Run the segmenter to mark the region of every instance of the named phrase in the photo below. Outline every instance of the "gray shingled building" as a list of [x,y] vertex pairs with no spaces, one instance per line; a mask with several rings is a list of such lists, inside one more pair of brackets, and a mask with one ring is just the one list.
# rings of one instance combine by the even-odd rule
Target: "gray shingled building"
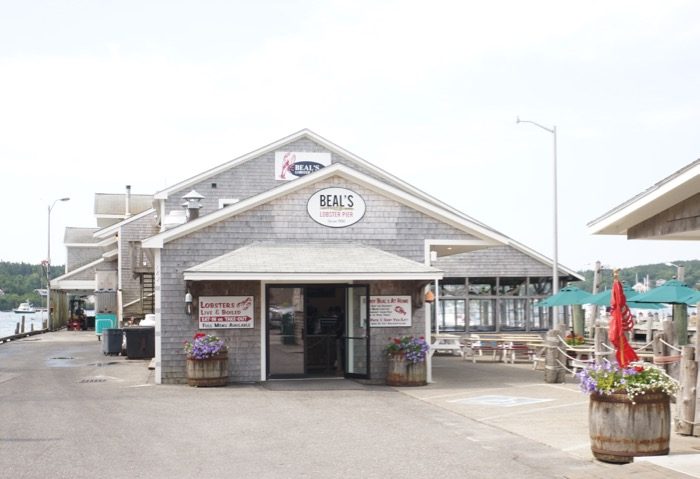
[[[154,194],[152,208],[94,233],[102,243],[118,236],[120,319],[136,314],[128,307],[142,307],[150,296],[156,319],[156,380],[160,383],[185,383],[184,341],[200,330],[214,331],[228,343],[231,382],[258,381],[286,377],[342,376],[381,381],[387,372],[383,350],[389,338],[409,334],[427,336],[437,327],[442,331],[541,331],[550,326],[549,312],[533,306],[551,291],[551,260],[432,197],[310,131],[303,130]],[[561,266],[559,274],[563,280],[578,280],[576,273]],[[429,305],[424,300],[427,290],[438,291],[436,303]],[[153,284],[153,292],[143,292],[150,276]],[[141,298],[130,305],[128,298]]]

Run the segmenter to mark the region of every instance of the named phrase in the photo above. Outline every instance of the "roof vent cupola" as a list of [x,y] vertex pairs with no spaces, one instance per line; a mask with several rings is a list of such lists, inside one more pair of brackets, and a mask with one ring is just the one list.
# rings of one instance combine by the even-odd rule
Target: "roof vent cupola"
[[186,208],[186,221],[188,222],[193,220],[199,217],[199,211],[202,207],[201,200],[205,197],[193,190],[186,194],[183,198],[186,201],[181,205]]

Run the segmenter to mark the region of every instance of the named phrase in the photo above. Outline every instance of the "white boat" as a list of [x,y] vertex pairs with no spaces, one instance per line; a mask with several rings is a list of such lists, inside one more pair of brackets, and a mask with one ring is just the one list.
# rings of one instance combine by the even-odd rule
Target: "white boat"
[[20,303],[19,307],[13,310],[15,312],[13,313],[22,314],[32,314],[37,312],[36,308],[29,302],[23,302],[25,303]]

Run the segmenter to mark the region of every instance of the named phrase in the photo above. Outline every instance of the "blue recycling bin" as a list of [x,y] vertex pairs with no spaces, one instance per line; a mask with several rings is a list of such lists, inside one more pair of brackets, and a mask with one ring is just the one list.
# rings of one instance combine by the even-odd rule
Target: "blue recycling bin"
[[117,328],[116,319],[116,314],[98,313],[95,318],[95,332],[99,339],[102,334],[104,329],[113,328]]

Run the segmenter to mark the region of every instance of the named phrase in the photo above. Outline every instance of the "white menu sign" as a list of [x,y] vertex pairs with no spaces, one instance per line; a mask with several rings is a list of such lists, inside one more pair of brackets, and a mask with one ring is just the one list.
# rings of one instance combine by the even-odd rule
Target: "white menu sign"
[[[370,296],[370,327],[411,327],[411,296]],[[366,324],[366,319],[364,316],[366,297],[361,297],[362,324]]]
[[226,329],[254,328],[254,300],[252,296],[218,296],[216,297],[199,297],[199,329]]

